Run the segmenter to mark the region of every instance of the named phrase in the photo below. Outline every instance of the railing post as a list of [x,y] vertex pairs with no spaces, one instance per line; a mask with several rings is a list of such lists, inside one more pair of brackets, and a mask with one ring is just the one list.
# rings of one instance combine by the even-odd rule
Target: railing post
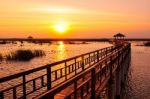
[[118,51],[118,58],[117,56],[118,60],[118,65],[120,68],[120,56],[119,58],[120,54],[120,51]]
[[99,51],[97,51],[97,63],[99,60]]
[[23,99],[26,99],[26,79],[25,75],[21,76],[24,78],[22,78],[23,82]]
[[65,80],[67,80],[67,63],[65,61]]
[[112,63],[113,59],[112,61],[112,55],[110,58],[110,76],[109,83],[113,83],[113,77],[112,79],[113,76],[113,72],[112,74],[113,68],[112,67],[113,63],[112,65],[113,61]]
[[95,88],[96,84],[95,86],[96,83],[95,72],[96,74],[95,69],[96,68],[92,68],[91,75],[91,99],[95,99],[95,95],[96,91],[95,93]]
[[4,97],[3,92],[0,92],[0,99],[4,99]]
[[108,50],[106,47],[106,57],[108,53],[107,49]]
[[77,81],[75,81],[74,84],[74,99],[77,99]]
[[76,57],[75,59],[75,74],[76,76],[77,72],[76,70],[77,68],[76,65],[77,67],[76,62]]
[[85,68],[84,67],[84,56],[82,56],[82,70],[83,72]]
[[124,57],[124,48],[121,52],[121,53],[122,62],[120,63],[123,63]]
[[102,81],[102,64],[100,64],[100,84]]
[[91,60],[90,57],[90,52],[89,55],[89,67],[91,63],[90,64]]
[[50,90],[52,86],[51,83],[51,67],[47,67],[47,90]]
[[[47,70],[47,90],[50,90],[52,88],[51,75],[51,66],[49,67],[48,65]],[[52,95],[48,95],[44,96],[44,99],[54,99],[54,95],[50,94]]]

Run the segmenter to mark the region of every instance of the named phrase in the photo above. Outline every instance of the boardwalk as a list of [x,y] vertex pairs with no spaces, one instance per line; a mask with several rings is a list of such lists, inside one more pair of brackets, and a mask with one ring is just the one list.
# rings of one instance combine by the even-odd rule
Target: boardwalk
[[[120,64],[123,64],[130,54],[130,44],[128,43],[124,43],[124,44],[116,46],[112,46],[91,52],[74,57],[44,66],[27,71],[12,75],[5,77],[0,79],[0,85],[2,89],[0,89],[0,99],[5,99],[10,98],[14,99],[19,98],[33,98],[54,99],[52,98],[61,99],[63,98],[68,99],[75,99],[84,98],[88,99],[90,98],[94,99],[100,97],[101,92],[103,91],[105,87],[108,83],[112,83],[114,78],[114,75],[118,73],[118,75],[122,77],[116,77],[118,78],[122,78],[116,81],[116,83],[120,85],[121,81],[119,81],[123,78],[122,74],[124,75],[125,71],[124,70],[125,68]],[[120,96],[120,88],[117,86],[116,95]],[[109,94],[110,96],[111,98],[111,94]]]

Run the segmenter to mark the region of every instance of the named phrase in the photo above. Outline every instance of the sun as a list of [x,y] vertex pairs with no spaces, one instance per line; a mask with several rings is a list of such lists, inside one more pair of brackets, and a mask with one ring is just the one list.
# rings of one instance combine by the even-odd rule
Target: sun
[[55,25],[55,30],[60,33],[64,33],[67,29],[67,26],[64,24],[59,24],[61,23]]

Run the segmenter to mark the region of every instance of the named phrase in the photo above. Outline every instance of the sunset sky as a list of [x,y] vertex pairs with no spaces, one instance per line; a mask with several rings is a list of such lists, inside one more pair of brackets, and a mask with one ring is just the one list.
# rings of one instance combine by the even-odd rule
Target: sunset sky
[[0,38],[10,38],[14,37],[21,38],[32,36],[36,38],[102,38],[113,37],[111,36],[118,32],[124,33],[127,37],[132,38],[150,38],[150,0],[0,0]]

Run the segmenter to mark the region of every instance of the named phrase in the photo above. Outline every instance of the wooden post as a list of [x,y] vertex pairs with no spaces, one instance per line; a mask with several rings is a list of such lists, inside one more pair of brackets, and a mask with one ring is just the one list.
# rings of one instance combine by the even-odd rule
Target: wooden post
[[51,67],[47,67],[47,90],[50,90],[52,86],[51,83]]
[[67,63],[65,61],[65,80],[67,80]]
[[84,56],[82,56],[82,70],[83,72],[85,68],[84,67]]
[[113,83],[113,81],[112,76],[113,78],[112,69],[112,64],[113,66],[112,62],[113,64],[112,59],[112,55],[110,58],[110,76],[109,83]]
[[77,81],[75,81],[74,84],[74,99],[77,99]]
[[[52,88],[51,75],[51,67],[47,67],[47,90],[50,90]],[[46,99],[54,99],[54,95],[50,94],[52,95],[48,95],[47,97],[47,95],[43,98]]]
[[91,63],[90,64],[91,60],[90,57],[90,52],[89,55],[89,67]]
[[77,67],[76,62],[76,57],[75,59],[75,75],[77,74],[77,70],[76,72]]
[[95,96],[96,91],[95,93],[95,88],[96,84],[95,86],[96,82],[95,73],[95,68],[92,68],[91,75],[91,99],[95,99],[96,94]]
[[[84,65],[84,56],[82,56],[82,70],[83,72],[85,68]],[[85,75],[83,75],[83,80],[82,78],[83,82],[85,78]]]
[[108,53],[108,48],[106,48],[106,57]]
[[121,74],[120,67],[117,67],[116,73],[115,77],[116,75],[116,99],[120,99],[121,97],[120,98],[121,85]]
[[100,85],[102,81],[102,64],[100,64]]
[[99,60],[99,51],[97,51],[97,63]]
[[26,99],[26,80],[25,75],[21,76],[24,78],[22,78],[23,82],[23,99]]
[[0,99],[4,99],[4,97],[3,92],[0,92]]

